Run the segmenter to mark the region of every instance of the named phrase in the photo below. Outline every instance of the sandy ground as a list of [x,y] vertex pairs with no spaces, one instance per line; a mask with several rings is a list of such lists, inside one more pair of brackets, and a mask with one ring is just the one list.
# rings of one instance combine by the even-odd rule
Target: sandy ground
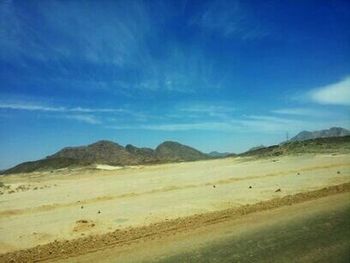
[[79,262],[83,263],[94,262],[108,263],[117,262],[129,263],[134,262],[226,262],[301,262],[305,263],[316,262],[349,262],[350,256],[350,224],[349,220],[350,212],[350,193],[342,193],[275,209],[253,213],[229,220],[173,235],[163,236],[156,239],[137,243],[123,247],[113,247],[86,254],[57,261],[58,262]]
[[310,191],[333,185],[350,182],[350,155],[303,155],[259,160],[237,159],[229,159],[149,166],[130,167],[125,169],[111,170],[83,169],[29,174],[6,177],[0,180],[10,187],[0,195],[0,254],[51,242],[82,237],[110,232],[116,229],[141,226],[191,215],[206,213],[258,202],[297,193]]
[[[239,207],[163,221],[149,225],[121,230],[118,229],[112,232],[69,240],[57,241],[27,249],[4,254],[0,254],[0,262],[53,262],[58,260],[72,262],[98,262],[102,261],[113,262],[142,262],[146,261],[184,262],[236,262],[238,256],[239,262],[252,262],[245,260],[249,255],[249,259],[255,258],[259,263],[264,257],[266,262],[290,262],[293,256],[310,258],[307,262],[345,262],[349,249],[349,224],[348,219],[350,215],[349,199],[350,183],[346,183],[317,190],[286,196]],[[256,223],[270,226],[266,231],[257,230],[255,234],[250,231],[256,227],[243,223],[250,219],[250,215],[255,215]],[[187,236],[185,240],[187,251],[180,250],[177,244],[183,234]],[[212,231],[223,223],[227,223],[229,225],[217,233]],[[228,240],[222,239],[225,235],[222,230],[234,234]],[[198,247],[198,241],[208,240],[206,247]],[[280,208],[289,213],[285,215],[280,213],[275,215],[274,211]],[[198,236],[198,230],[202,230],[210,239]],[[241,238],[237,240],[234,236],[240,233],[240,229],[244,230]],[[230,222],[239,222],[233,230],[229,226]],[[148,249],[155,239],[160,246],[154,245]],[[308,214],[311,219],[304,220],[304,214]],[[302,203],[309,203],[314,200],[318,201],[306,206]],[[187,248],[197,247],[195,253]],[[324,259],[328,258],[328,261],[318,261],[318,257]],[[169,242],[167,247],[162,246],[165,241]],[[263,217],[261,212],[267,212],[267,216]],[[281,225],[278,221],[288,221]],[[159,259],[159,253],[165,255]],[[300,206],[304,209],[294,209]],[[277,260],[271,261],[272,256]],[[316,208],[321,208],[321,213]],[[283,260],[287,256],[288,261]]]

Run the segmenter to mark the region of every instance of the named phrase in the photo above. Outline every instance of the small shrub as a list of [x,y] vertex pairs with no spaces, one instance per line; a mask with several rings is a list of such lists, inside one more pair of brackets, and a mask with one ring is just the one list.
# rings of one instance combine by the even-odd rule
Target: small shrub
[[2,182],[0,182],[0,188],[4,187],[6,185]]

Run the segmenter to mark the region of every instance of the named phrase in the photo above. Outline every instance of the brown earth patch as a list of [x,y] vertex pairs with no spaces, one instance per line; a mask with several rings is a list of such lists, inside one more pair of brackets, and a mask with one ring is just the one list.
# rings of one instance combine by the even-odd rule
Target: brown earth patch
[[81,220],[77,220],[73,229],[73,232],[85,232],[90,230],[96,226],[97,225],[93,222],[95,221],[82,219]]

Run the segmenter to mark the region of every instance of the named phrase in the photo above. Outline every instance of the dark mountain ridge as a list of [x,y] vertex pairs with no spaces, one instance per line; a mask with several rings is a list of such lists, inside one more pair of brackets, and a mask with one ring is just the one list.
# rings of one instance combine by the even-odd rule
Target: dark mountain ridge
[[303,131],[299,133],[295,136],[289,140],[283,142],[278,145],[274,145],[266,147],[262,145],[260,146],[254,147],[243,153],[239,154],[241,156],[276,156],[284,154],[303,153],[321,153],[344,152],[350,152],[350,131],[346,129],[339,127],[331,127],[333,128],[316,131]]
[[346,129],[339,127],[333,127],[329,129],[327,129],[316,131],[303,131],[299,133],[295,136],[288,141],[294,142],[292,141],[301,141],[319,138],[334,137],[339,137],[346,136],[350,135],[350,131]]
[[63,149],[52,155],[47,157],[47,159],[66,158],[82,161],[89,163],[100,163],[114,165],[129,164],[137,164],[137,158],[136,158],[122,146],[114,142],[103,140],[86,146],[70,147],[63,148]]
[[209,156],[193,148],[176,142],[170,141],[165,141],[158,146],[156,147],[155,152],[157,157],[162,160],[171,161],[193,161],[207,159],[209,158]]
[[289,141],[279,145],[274,145],[262,148],[250,150],[239,155],[240,156],[252,156],[261,157],[278,156],[292,154],[315,153],[327,153],[331,154],[338,153],[350,153],[350,136],[343,136],[339,137],[329,137],[298,141]]
[[160,160],[156,155],[156,151],[150,148],[139,148],[133,145],[129,144],[125,146],[125,150],[129,152],[131,154],[136,157],[139,162],[144,163],[156,163],[160,161]]
[[69,167],[74,167],[85,166],[95,164],[103,164],[123,166],[128,165],[132,165],[156,163],[176,162],[181,161],[193,161],[207,159],[211,157],[193,148],[176,142],[168,141],[162,143],[154,150],[150,148],[139,148],[130,144],[125,147],[111,141],[102,140],[86,146],[70,147],[66,147],[54,154],[40,160],[29,162],[25,162],[2,172],[2,174],[22,173],[26,173],[35,171],[57,169]]

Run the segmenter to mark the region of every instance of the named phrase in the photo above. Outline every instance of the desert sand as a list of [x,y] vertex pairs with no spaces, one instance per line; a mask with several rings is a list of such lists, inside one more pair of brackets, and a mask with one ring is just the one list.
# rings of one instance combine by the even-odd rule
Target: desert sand
[[177,230],[176,234],[159,235],[155,238],[148,238],[146,242],[135,242],[125,246],[111,246],[98,249],[91,253],[86,253],[62,259],[56,262],[101,262],[105,263],[120,262],[126,263],[139,262],[222,262],[226,263],[239,262],[299,262],[303,263],[318,262],[348,262],[350,255],[349,251],[350,243],[349,239],[350,229],[350,223],[348,219],[350,215],[350,193],[347,192],[323,197],[286,206],[259,211],[230,219],[220,220],[214,223],[212,221],[201,225],[191,226],[191,230],[183,231]]
[[262,201],[266,202],[291,195],[313,191],[350,182],[350,155],[313,155],[290,156],[262,159],[234,158],[158,165],[126,167],[122,169],[102,166],[79,169],[64,169],[56,171],[40,172],[7,176],[0,180],[8,187],[1,190],[0,201],[0,254],[17,251],[51,243],[60,244],[66,240],[84,239],[117,231],[132,231],[136,228],[193,216],[199,216],[232,209],[238,209],[245,205],[253,205]]

